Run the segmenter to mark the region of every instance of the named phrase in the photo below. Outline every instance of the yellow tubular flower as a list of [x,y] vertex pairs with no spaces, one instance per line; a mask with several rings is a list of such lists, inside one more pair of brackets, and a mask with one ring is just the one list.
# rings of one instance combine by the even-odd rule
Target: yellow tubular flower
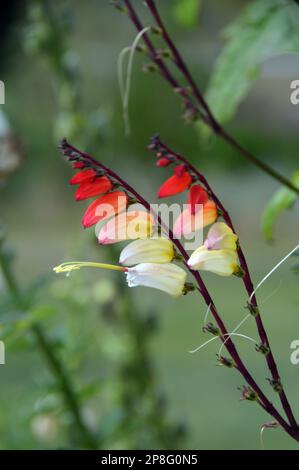
[[188,265],[191,269],[209,271],[222,276],[228,276],[239,272],[237,249],[237,241],[238,237],[233,232],[224,222],[216,222],[210,229],[204,244],[193,252],[188,261]]
[[208,271],[212,272],[221,276],[229,276],[238,271],[238,259],[237,255],[235,251],[226,249],[222,250],[207,250],[204,245],[195,250],[188,261],[188,265],[191,269],[196,270],[201,270]]
[[137,211],[130,211],[119,214],[108,221],[99,231],[98,238],[99,243],[104,244],[111,244],[125,240],[144,239],[149,238],[153,232],[154,222],[152,215],[147,212],[135,210]]
[[174,249],[173,245],[171,241],[165,238],[154,238],[141,240],[143,239],[136,240],[132,242],[124,248],[120,254],[119,263],[128,266],[130,266],[141,263],[168,263],[172,261],[174,257]]
[[223,222],[217,222],[209,229],[207,237],[204,243],[205,247],[210,250],[218,250],[225,249],[236,250],[237,246],[236,243],[238,239],[237,235],[232,231],[230,227]]

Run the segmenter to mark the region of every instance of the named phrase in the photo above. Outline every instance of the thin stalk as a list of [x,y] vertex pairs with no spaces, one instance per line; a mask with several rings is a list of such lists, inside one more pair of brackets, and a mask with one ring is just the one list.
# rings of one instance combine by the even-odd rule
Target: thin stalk
[[172,232],[163,222],[159,216],[154,213],[149,203],[131,186],[112,170],[86,153],[79,150],[70,144],[66,140],[62,140],[60,147],[62,153],[72,161],[78,159],[98,169],[119,184],[141,204],[154,215],[162,228],[167,229],[168,236],[183,257],[185,266],[195,279],[199,291],[203,297],[206,304],[209,308],[216,322],[221,333],[220,339],[224,343],[227,350],[234,361],[236,368],[241,374],[248,384],[254,391],[258,398],[258,402],[262,408],[274,418],[290,436],[299,441],[299,433],[297,428],[295,429],[288,424],[265,395],[250,373],[240,357],[234,343],[231,339],[227,330],[205,285],[199,273],[189,268],[187,261],[189,257],[179,240],[175,238]]
[[[186,89],[181,86],[161,57],[152,42],[145,33],[143,39],[148,49],[151,59],[158,67],[161,74],[171,85],[175,90],[179,92],[188,104],[189,108],[193,109],[218,137],[225,141],[232,147],[239,152],[242,156],[278,182],[287,187],[299,195],[299,188],[295,186],[292,182],[268,165],[260,160],[254,155],[240,144],[237,140],[228,133],[217,120],[210,109],[202,93],[196,84],[186,64],[167,31],[153,0],[144,0],[147,5],[157,24],[161,31],[162,36],[172,53],[174,62],[177,67],[186,80],[191,89],[192,99]],[[138,31],[143,30],[143,26],[130,0],[124,0],[130,18]],[[194,103],[195,98],[196,106]]]
[[[35,324],[31,329],[39,347],[43,354],[50,368],[58,383],[65,402],[65,404],[72,414],[74,421],[81,436],[82,442],[86,447],[97,450],[98,446],[96,441],[85,425],[81,415],[80,406],[75,392],[72,386],[71,381],[63,364],[55,353],[54,348],[43,329],[41,325]],[[12,297],[17,308],[24,312],[29,308],[21,293],[16,280],[9,265],[9,262],[6,258],[0,248],[0,266],[8,289]]]
[[[249,269],[245,256],[240,244],[239,242],[237,248],[240,265],[243,271],[242,281],[249,297],[250,306],[252,306],[256,312],[254,316],[260,338],[263,345],[266,345],[269,351],[265,356],[269,370],[270,370],[273,380],[278,383],[281,383],[277,365],[273,355],[268,337],[258,307],[256,296],[251,294],[254,292],[254,288]],[[215,193],[202,173],[201,173],[183,156],[175,152],[159,140],[158,139],[157,144],[160,150],[175,157],[176,160],[182,162],[197,178],[205,187],[221,212],[224,220],[231,229],[236,233],[233,223],[228,211],[225,208],[220,200]],[[279,395],[282,405],[290,422],[291,426],[298,428],[297,422],[294,416],[290,405],[283,388],[282,389],[279,393]]]

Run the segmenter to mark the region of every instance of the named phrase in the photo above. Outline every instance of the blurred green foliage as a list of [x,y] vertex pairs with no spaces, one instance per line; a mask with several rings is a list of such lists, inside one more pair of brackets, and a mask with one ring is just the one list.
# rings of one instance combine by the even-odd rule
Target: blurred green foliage
[[174,8],[174,16],[177,21],[182,25],[188,28],[193,27],[198,25],[199,18],[202,0],[178,0]]
[[[43,383],[34,406],[34,414],[23,406],[22,412],[30,420],[34,436],[52,447],[60,440],[60,446],[103,448],[178,448],[184,431],[180,427],[171,425],[165,416],[165,400],[159,391],[148,345],[151,336],[155,331],[154,313],[144,319],[140,317],[126,290],[118,283],[108,279],[97,282],[91,290],[78,276],[53,282],[48,278],[38,279],[24,292],[19,292],[10,267],[10,260],[3,250],[0,254],[2,272],[7,281],[9,291],[8,298],[3,301],[7,320],[2,324],[1,338],[7,346],[18,344],[19,338],[23,341],[22,348],[30,347],[24,339],[31,332],[40,351],[50,366],[52,377]],[[67,135],[83,148],[94,149],[101,145],[102,139],[101,130],[108,122],[106,118],[96,122],[92,113],[88,118],[81,99],[80,76],[79,67],[74,68],[68,59],[73,56],[66,45],[72,22],[69,8],[57,13],[50,1],[34,1],[30,3],[28,25],[24,31],[25,50],[48,62],[55,84],[55,90],[58,96],[59,110],[55,122],[54,139],[59,135]],[[87,361],[90,346],[104,370],[91,381],[79,379],[84,365]],[[93,339],[93,331],[97,313],[101,314],[107,323],[111,323],[100,346],[89,344]],[[47,336],[41,328],[40,324],[50,323],[51,336]],[[83,311],[94,323],[82,323],[79,319]],[[55,318],[65,318],[64,327],[53,324]],[[69,373],[76,377],[76,383],[83,382],[74,389]],[[37,301],[35,294],[42,289],[42,300]],[[10,309],[9,295],[18,310]],[[108,363],[114,363],[114,367],[108,368]],[[90,405],[92,399],[98,402]],[[115,330],[119,333],[116,340]]]
[[[28,18],[22,17],[14,25],[5,43],[11,55],[0,66],[8,87],[5,109],[13,127],[25,143],[26,157],[21,168],[11,176],[1,193],[0,210],[9,232],[8,242],[16,248],[15,271],[22,287],[21,292],[32,301],[32,307],[24,319],[15,308],[1,283],[1,334],[12,334],[12,341],[8,341],[7,365],[1,368],[1,401],[6,404],[0,410],[1,448],[50,448],[68,445],[79,446],[77,436],[70,436],[73,421],[54,378],[45,367],[30,330],[36,320],[40,321],[73,380],[74,389],[80,401],[85,422],[105,447],[182,446],[192,448],[259,448],[259,424],[264,423],[265,415],[253,405],[240,403],[237,387],[243,385],[233,371],[215,366],[217,348],[209,347],[192,356],[186,352],[207,340],[201,330],[205,308],[194,296],[175,302],[158,293],[139,289],[130,291],[131,298],[120,301],[116,295],[121,287],[117,277],[76,273],[69,278],[57,278],[49,272],[53,265],[65,259],[92,259],[117,261],[117,254],[101,250],[79,226],[83,207],[77,208],[65,187],[70,171],[59,158],[55,147],[58,140],[70,131],[75,144],[92,150],[97,157],[122,172],[152,199],[165,174],[156,172],[152,159],[144,150],[149,138],[156,130],[174,147],[183,152],[205,172],[230,209],[247,255],[256,283],[298,240],[298,212],[285,213],[278,223],[275,247],[265,247],[259,228],[259,217],[264,203],[276,189],[276,185],[259,174],[226,146],[216,141],[211,147],[199,144],[195,129],[181,123],[179,103],[158,75],[144,76],[140,71],[144,58],[139,55],[134,66],[130,107],[132,136],[125,140],[120,98],[116,77],[116,61],[122,47],[132,43],[135,34],[125,16],[119,15],[105,2],[75,0],[71,2],[71,15],[65,15],[65,1],[49,2],[65,26],[55,25],[63,39],[62,58],[53,64],[66,71],[54,70],[48,60],[46,49],[37,50],[31,41],[39,22],[36,10],[32,14],[28,31]],[[297,139],[296,108],[289,105],[289,80],[295,77],[297,59],[294,55],[292,75],[280,75],[286,68],[279,57],[269,74],[252,83],[251,94],[230,124],[231,131],[256,154],[287,171],[297,160]],[[182,29],[172,13],[176,2],[165,0],[162,12],[198,83],[206,85],[215,60],[225,46],[219,33],[233,18],[244,14],[244,2],[236,0],[202,2],[200,26],[189,31]],[[298,369],[289,363],[289,346],[299,328],[297,280],[287,265],[265,285],[260,294],[265,318],[286,383],[297,412]],[[223,281],[207,274],[206,279],[216,292],[215,297],[231,329],[243,318],[244,295],[233,280]],[[247,343],[239,342],[237,348],[246,353],[249,366],[259,374],[260,383],[267,387],[260,357]],[[278,429],[266,431],[265,448],[295,448],[290,439]],[[188,424],[189,434],[183,440],[180,426],[172,425],[182,419]],[[14,336],[13,322],[20,323],[20,333]],[[254,335],[253,327],[249,322],[243,332]],[[91,116],[98,116],[99,109],[100,119],[87,124]],[[81,115],[73,124],[72,111]],[[28,34],[24,50],[24,27]],[[282,280],[279,295],[274,295]],[[155,324],[159,313],[159,329]],[[29,330],[22,329],[27,322]]]

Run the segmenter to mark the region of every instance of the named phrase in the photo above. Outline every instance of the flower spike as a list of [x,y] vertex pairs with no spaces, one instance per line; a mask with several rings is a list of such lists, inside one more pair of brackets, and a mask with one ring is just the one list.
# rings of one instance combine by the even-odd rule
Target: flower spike
[[80,184],[77,190],[75,195],[76,201],[87,199],[107,192],[112,189],[112,184],[110,180],[105,176],[104,176],[96,178],[93,182],[84,182]]

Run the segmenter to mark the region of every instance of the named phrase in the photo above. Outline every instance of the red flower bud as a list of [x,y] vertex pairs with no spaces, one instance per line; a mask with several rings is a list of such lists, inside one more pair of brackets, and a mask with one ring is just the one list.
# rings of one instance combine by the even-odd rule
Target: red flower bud
[[87,209],[83,217],[82,222],[84,228],[90,227],[95,224],[108,218],[118,214],[126,209],[128,202],[128,198],[125,192],[121,191],[116,191],[114,192],[108,193],[98,198],[91,203]]
[[158,159],[156,163],[157,167],[168,167],[170,165],[171,161],[166,157],[161,157],[163,158]]
[[183,164],[179,164],[181,165],[177,165],[174,169],[174,174],[179,178],[183,176],[186,171],[185,165]]
[[188,189],[192,182],[192,179],[190,175],[186,170],[185,173],[181,176],[179,178],[176,174],[170,177],[161,187],[158,192],[158,197],[161,198],[168,197],[179,193],[184,191]]
[[112,190],[112,184],[110,180],[105,176],[95,178],[93,182],[88,181],[82,182],[76,191],[75,197],[77,201],[82,200],[102,194],[108,192],[111,188]]
[[85,164],[82,162],[79,161],[74,163],[73,162],[72,167],[74,169],[81,169],[85,168]]
[[96,171],[93,169],[88,169],[77,173],[71,178],[70,183],[71,185],[75,185],[80,184],[86,182],[91,182],[95,179],[96,175]]
[[196,211],[196,204],[200,204],[204,205],[209,199],[208,194],[204,188],[203,188],[199,185],[195,185],[190,188],[188,199],[187,203],[191,205],[191,214],[194,215]]

